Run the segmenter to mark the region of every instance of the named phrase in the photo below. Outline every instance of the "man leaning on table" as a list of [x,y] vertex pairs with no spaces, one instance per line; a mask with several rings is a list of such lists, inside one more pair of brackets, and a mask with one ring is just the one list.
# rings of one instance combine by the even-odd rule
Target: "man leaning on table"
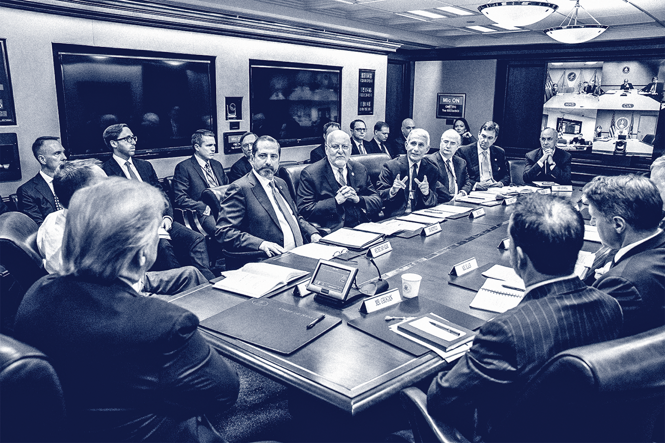
[[281,148],[278,142],[270,136],[260,136],[254,144],[250,161],[254,170],[230,185],[224,199],[216,229],[216,237],[226,250],[238,252],[245,251],[263,251],[267,257],[275,256],[301,245],[308,240],[315,242],[321,238],[316,228],[299,216],[296,206],[291,197],[285,182],[274,175],[278,172]]
[[465,160],[455,154],[460,146],[461,141],[461,137],[459,133],[452,128],[442,133],[439,152],[431,154],[426,157],[437,166],[439,178],[436,188],[438,204],[453,200],[457,195],[462,196],[466,195],[470,192],[472,185],[467,169]]
[[546,128],[541,132],[540,139],[541,148],[531,151],[526,154],[526,162],[523,174],[523,179],[526,184],[530,184],[536,181],[549,181],[554,182],[560,185],[569,185],[572,183],[571,178],[571,155],[567,152],[556,147],[558,137],[557,132],[551,128]]
[[617,338],[622,324],[622,312],[617,300],[594,288],[588,287],[574,274],[574,265],[583,243],[584,225],[581,214],[567,201],[550,195],[529,194],[520,196],[509,221],[510,259],[513,269],[524,281],[526,287],[525,296],[518,306],[494,318],[481,327],[473,342],[473,346],[450,371],[438,374],[429,388],[427,403],[429,412],[466,431],[466,437],[473,441],[478,438],[489,441],[525,385],[550,358],[563,350]]
[[491,121],[487,121],[480,129],[477,142],[472,144],[461,147],[456,154],[466,161],[469,175],[473,184],[472,190],[484,191],[492,187],[499,187],[508,186],[511,182],[509,165],[504,150],[494,144],[499,134],[499,125]]

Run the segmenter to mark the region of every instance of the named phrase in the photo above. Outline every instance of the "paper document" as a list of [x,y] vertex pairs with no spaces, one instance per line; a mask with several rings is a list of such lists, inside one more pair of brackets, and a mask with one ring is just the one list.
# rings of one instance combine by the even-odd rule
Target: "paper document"
[[317,243],[308,243],[291,250],[288,252],[301,256],[319,260],[322,259],[329,260],[336,256],[347,252],[347,249],[343,247],[328,245]]
[[524,290],[517,290],[511,287],[503,281],[488,278],[480,289],[471,303],[469,307],[493,312],[502,313],[517,306],[525,295]]
[[383,223],[377,223],[370,222],[366,223],[363,223],[354,227],[354,229],[362,231],[382,234],[387,236],[392,235],[402,230],[399,224]]
[[410,214],[402,216],[397,217],[398,220],[400,220],[414,223],[418,223],[424,225],[430,225],[436,223],[442,220],[441,218],[437,219],[428,216],[416,214],[411,212]]
[[441,204],[429,209],[429,210],[442,211],[443,213],[460,214],[471,211],[475,208],[466,206],[456,206],[444,204]]
[[596,227],[595,226],[585,225],[584,240],[594,242],[601,243],[601,240]]
[[226,271],[221,274],[226,278],[214,284],[213,287],[219,289],[228,291],[256,298],[263,296],[274,290],[287,285],[289,282],[309,274],[308,272],[286,267],[264,263],[249,263],[238,270],[230,271]]
[[389,326],[390,330],[416,343],[433,351],[448,363],[456,360],[471,348],[472,342],[466,343],[447,352],[422,340],[420,340],[397,329],[400,324],[397,324]]
[[342,228],[324,237],[320,241],[325,243],[352,248],[361,249],[365,248],[374,243],[381,240],[382,235],[375,233],[367,232],[346,228]]
[[512,268],[500,265],[494,265],[489,269],[482,273],[482,275],[488,278],[504,281],[506,285],[515,287],[524,290],[525,286],[523,280],[516,273]]

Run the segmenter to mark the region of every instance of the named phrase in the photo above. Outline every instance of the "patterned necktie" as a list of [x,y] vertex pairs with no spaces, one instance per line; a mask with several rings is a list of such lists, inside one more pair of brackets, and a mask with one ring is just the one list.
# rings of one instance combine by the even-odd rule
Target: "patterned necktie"
[[54,194],[54,198],[56,210],[57,211],[64,209],[60,202],[59,201],[58,197]]
[[445,160],[444,163],[446,167],[448,176],[448,189],[450,194],[454,195],[456,194],[455,190],[456,186],[455,180],[450,163],[450,160]]
[[409,186],[408,190],[409,190],[407,205],[406,212],[409,213],[413,210],[413,201],[415,198],[414,180],[416,179],[417,175],[417,165],[414,163],[411,170],[412,172],[409,179]]
[[359,142],[358,143],[358,147],[359,153],[364,155],[365,154],[367,153],[365,149],[362,141],[361,141]]
[[[483,168],[482,175],[487,178],[485,179],[490,179],[492,178],[490,162],[489,161],[489,155],[488,150],[486,150],[482,152],[483,157],[482,164],[482,170]],[[482,181],[482,176],[481,179]]]
[[204,165],[203,170],[205,174],[204,174],[209,187],[216,187],[219,185],[217,180],[214,175],[210,165],[207,161]]
[[288,207],[285,201],[277,189],[273,181],[271,181],[270,185],[272,189],[274,199],[288,224],[293,234],[296,246],[297,247],[303,245],[303,240],[298,223],[291,214],[291,212]]
[[129,161],[126,161],[125,165],[128,171],[130,178],[130,179],[137,180],[138,180],[138,178],[134,172]]
[[344,174],[344,169],[342,168],[338,168],[337,171],[337,179],[338,183],[343,187],[348,185],[347,184]]

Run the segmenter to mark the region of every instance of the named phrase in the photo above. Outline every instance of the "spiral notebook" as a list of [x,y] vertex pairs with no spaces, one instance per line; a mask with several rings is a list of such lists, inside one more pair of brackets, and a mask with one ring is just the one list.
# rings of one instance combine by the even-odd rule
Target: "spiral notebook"
[[502,313],[517,306],[525,295],[525,291],[507,285],[502,281],[488,278],[478,292],[469,306],[472,308],[499,313]]

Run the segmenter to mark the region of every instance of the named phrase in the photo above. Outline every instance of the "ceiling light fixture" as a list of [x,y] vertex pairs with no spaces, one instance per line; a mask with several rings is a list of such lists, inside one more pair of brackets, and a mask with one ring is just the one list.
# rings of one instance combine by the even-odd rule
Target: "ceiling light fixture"
[[447,7],[437,7],[436,9],[453,14],[462,16],[469,15],[473,15],[473,13],[465,10],[450,6],[445,6]]
[[494,29],[489,28],[481,26],[480,26],[474,25],[476,26],[467,26],[467,28],[478,31],[483,32],[498,32]]
[[412,11],[407,11],[407,13],[422,16],[427,18],[436,19],[447,18],[446,16],[428,11],[422,10],[410,10]]
[[407,13],[402,13],[394,12],[395,15],[411,19],[427,22],[430,22],[430,20],[426,18],[411,14]]
[[[604,32],[609,26],[602,25],[583,7],[579,4],[579,0],[576,0],[575,6],[558,27],[550,28],[544,31],[548,36],[562,43],[573,44],[586,42],[595,38]],[[586,14],[594,20],[597,24],[587,25],[578,25],[577,22],[579,8],[582,8]]]
[[502,24],[516,26],[527,26],[542,20],[557,10],[558,6],[552,3],[537,1],[505,1],[484,4],[478,7],[479,11],[493,21]]

